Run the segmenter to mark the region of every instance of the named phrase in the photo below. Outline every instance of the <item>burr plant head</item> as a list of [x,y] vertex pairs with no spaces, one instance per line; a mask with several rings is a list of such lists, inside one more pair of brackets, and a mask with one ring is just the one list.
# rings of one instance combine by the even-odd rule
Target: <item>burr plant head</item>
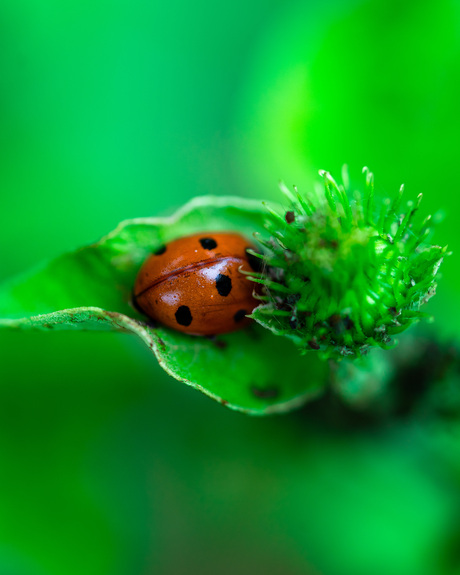
[[264,270],[259,274],[252,274],[252,280],[263,285],[262,305],[255,309],[252,317],[275,333],[292,338],[304,352],[311,350],[321,351],[325,357],[335,358],[360,356],[373,346],[387,347],[392,345],[392,337],[425,315],[419,308],[435,293],[437,272],[447,249],[428,244],[431,217],[421,219],[418,212],[422,194],[413,201],[403,202],[403,185],[393,201],[375,202],[373,174],[364,167],[365,181],[362,191],[350,192],[346,171],[343,178],[344,184],[338,185],[328,172],[320,171],[324,185],[321,191],[304,198],[296,189],[292,192],[282,185],[282,190],[290,205],[281,213],[270,208],[266,227],[271,237],[267,240],[258,240],[266,247],[263,258]]

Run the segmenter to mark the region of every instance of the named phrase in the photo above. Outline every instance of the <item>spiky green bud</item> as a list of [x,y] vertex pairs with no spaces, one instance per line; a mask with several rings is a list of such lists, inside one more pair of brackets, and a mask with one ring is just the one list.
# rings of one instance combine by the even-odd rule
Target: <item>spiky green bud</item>
[[393,201],[387,200],[375,207],[373,174],[365,167],[366,183],[364,193],[355,191],[352,196],[348,185],[338,185],[327,171],[319,172],[324,181],[324,191],[304,198],[295,188],[292,194],[284,185],[280,186],[289,203],[289,208],[281,214],[270,208],[266,226],[271,236],[270,240],[260,240],[265,247],[263,273],[252,275],[251,279],[263,285],[262,305],[255,309],[252,318],[275,333],[293,339],[302,351],[321,350],[325,357],[335,358],[360,356],[373,346],[387,347],[393,344],[392,336],[405,330],[410,324],[426,315],[419,308],[435,293],[437,272],[447,249],[428,244],[430,216],[421,222],[416,215],[422,196],[402,204],[403,186]]

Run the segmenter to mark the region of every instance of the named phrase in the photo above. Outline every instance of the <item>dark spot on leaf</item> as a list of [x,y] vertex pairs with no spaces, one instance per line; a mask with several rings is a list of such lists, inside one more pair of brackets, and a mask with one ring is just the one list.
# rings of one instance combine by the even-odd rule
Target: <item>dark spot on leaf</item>
[[290,224],[294,222],[295,220],[295,215],[293,211],[287,211],[285,215],[285,219],[288,224]]
[[319,240],[319,245],[320,247],[336,249],[338,248],[338,241],[334,239],[333,240],[323,237]]
[[164,352],[166,351],[166,345],[164,341],[159,336],[157,339],[157,343],[163,353]]
[[163,245],[153,252],[154,254],[154,255],[158,256],[164,254],[166,252],[167,246],[165,245]]
[[247,333],[252,340],[257,341],[261,339],[261,335],[259,331],[256,329],[254,324],[253,324],[249,326],[249,329],[247,329]]
[[229,276],[222,274],[218,274],[215,281],[217,290],[219,294],[220,295],[225,297],[228,296],[231,291],[232,288],[232,284],[231,279]]
[[213,343],[216,347],[220,349],[224,349],[227,348],[228,344],[226,341],[217,338],[216,335],[206,335],[204,337]]
[[274,387],[261,388],[256,386],[251,386],[251,391],[254,396],[261,399],[272,399],[276,398],[279,394],[279,392],[278,388]]
[[257,272],[261,272],[263,269],[263,259],[260,258],[248,252],[248,250],[253,248],[246,248],[245,252],[249,264],[252,269]]
[[320,349],[320,345],[317,343],[316,339],[312,339],[307,342],[310,347],[311,348],[315,350],[319,350]]
[[243,320],[248,313],[247,310],[243,309],[239,309],[234,315],[234,321],[238,323],[239,322]]
[[199,241],[203,249],[212,250],[210,249],[215,249],[217,246],[217,242],[212,238],[201,238]]
[[176,320],[178,324],[185,326],[189,326],[192,322],[193,319],[190,310],[191,309],[187,306],[180,306],[175,313]]

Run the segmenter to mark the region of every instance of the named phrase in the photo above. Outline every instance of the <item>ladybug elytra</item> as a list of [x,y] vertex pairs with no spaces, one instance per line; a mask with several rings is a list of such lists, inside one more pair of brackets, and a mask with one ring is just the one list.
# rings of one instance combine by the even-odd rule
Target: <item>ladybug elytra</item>
[[243,327],[251,321],[247,316],[259,304],[253,297],[253,284],[239,270],[249,271],[259,269],[260,260],[246,251],[255,247],[237,233],[211,233],[207,232],[178,239],[159,249],[144,262],[138,274],[134,289],[134,297],[137,307],[154,320],[179,331],[195,335],[215,335],[234,331]]

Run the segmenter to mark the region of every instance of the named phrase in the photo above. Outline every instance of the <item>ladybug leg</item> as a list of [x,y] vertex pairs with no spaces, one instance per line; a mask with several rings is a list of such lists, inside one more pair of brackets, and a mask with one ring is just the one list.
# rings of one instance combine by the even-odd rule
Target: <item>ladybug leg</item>
[[132,292],[131,297],[129,303],[134,310],[138,313],[144,318],[142,322],[139,322],[149,327],[156,329],[159,325],[153,319],[146,315],[144,311],[138,306],[136,297],[135,296]]

